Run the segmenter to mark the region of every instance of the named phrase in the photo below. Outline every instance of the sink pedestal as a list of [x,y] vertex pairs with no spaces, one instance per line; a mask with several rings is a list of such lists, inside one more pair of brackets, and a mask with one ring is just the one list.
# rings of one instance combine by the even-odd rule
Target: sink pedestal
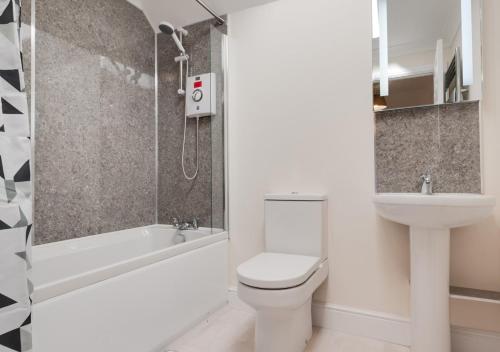
[[411,352],[451,352],[451,345],[449,307],[449,283],[450,261],[450,231],[446,229],[429,229],[414,227],[410,227],[411,257],[411,335],[412,339]]

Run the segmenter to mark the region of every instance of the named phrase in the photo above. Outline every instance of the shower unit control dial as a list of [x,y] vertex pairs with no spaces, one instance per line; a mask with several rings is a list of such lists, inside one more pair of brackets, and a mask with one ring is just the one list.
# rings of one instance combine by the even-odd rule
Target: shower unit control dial
[[186,84],[186,109],[187,117],[194,118],[216,115],[216,76],[214,72],[200,75],[188,77]]
[[200,103],[203,98],[203,91],[199,89],[197,89],[193,92],[192,99],[195,101],[193,102]]

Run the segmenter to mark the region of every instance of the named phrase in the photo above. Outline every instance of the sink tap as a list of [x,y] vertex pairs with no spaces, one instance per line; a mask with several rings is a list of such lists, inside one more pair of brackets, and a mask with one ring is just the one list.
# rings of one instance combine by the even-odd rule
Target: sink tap
[[426,173],[420,176],[420,179],[422,183],[421,190],[421,194],[429,195],[433,195],[432,184],[433,186],[431,172],[428,170]]

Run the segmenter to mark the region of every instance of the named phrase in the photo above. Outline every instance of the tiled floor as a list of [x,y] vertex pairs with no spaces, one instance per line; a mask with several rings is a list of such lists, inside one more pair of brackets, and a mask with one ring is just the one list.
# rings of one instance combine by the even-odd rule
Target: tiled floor
[[[166,351],[185,352],[254,352],[253,336],[254,332],[254,312],[250,307],[238,300],[232,300],[229,304],[214,314],[171,344]],[[408,348],[375,340],[338,333],[327,329],[315,328],[314,333],[306,352],[409,352]]]

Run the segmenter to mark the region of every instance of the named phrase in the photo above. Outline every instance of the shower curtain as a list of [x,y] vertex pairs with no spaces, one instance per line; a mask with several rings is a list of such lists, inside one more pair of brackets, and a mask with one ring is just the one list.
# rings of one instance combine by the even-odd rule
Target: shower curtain
[[32,206],[31,191],[29,117],[24,82],[20,33],[20,17],[21,5],[20,0],[0,0],[0,352],[23,351],[31,351],[31,302],[30,297],[32,286],[29,279],[30,263]]

